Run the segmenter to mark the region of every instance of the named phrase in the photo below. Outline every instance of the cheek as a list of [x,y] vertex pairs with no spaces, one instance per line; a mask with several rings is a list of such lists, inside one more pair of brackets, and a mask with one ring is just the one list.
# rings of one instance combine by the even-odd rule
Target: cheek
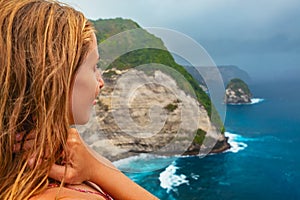
[[75,81],[73,86],[71,98],[71,112],[73,116],[73,120],[75,124],[84,124],[88,122],[91,112],[93,104],[94,98],[95,100],[95,95],[97,84],[93,79],[89,79],[88,77],[78,77]]

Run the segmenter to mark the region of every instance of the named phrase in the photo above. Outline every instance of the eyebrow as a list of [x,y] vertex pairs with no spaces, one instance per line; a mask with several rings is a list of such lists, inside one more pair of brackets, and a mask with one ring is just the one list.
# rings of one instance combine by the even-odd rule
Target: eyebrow
[[100,60],[100,57],[98,57],[96,63],[97,64],[99,64]]

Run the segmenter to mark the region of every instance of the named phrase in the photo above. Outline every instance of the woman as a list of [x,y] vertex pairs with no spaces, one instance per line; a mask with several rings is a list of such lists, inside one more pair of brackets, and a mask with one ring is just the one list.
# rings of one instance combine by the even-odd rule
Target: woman
[[112,199],[158,199],[129,179],[112,165],[108,160],[94,155],[90,149],[85,146],[75,129],[69,127],[75,124],[83,124],[88,121],[91,109],[95,99],[104,84],[100,74],[96,67],[99,58],[94,30],[90,22],[79,12],[68,6],[54,1],[36,0],[0,0],[0,153],[0,199]]

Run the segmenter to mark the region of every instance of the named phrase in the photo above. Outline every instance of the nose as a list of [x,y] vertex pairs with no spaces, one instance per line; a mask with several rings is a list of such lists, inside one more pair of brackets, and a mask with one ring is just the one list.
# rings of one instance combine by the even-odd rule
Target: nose
[[99,87],[100,89],[104,87],[104,81],[101,74],[102,74],[100,70],[98,70],[97,79],[99,83]]
[[100,89],[104,87],[104,81],[101,76],[98,80],[99,82],[99,87]]

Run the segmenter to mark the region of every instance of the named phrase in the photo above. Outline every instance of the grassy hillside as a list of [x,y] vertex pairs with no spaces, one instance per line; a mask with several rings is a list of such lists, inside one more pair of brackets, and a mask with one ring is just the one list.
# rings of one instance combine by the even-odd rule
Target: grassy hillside
[[[236,78],[231,80],[230,81],[227,86],[226,89],[230,88],[238,93],[239,89],[241,89],[247,94],[251,96],[251,92],[248,86],[243,80]],[[240,95],[239,93],[238,95]]]
[[[124,43],[111,42],[110,45],[115,47],[117,49],[124,48],[124,49],[128,48],[133,45],[137,38],[135,37],[140,37],[138,41],[142,41],[144,46],[148,47],[154,46],[160,48],[145,48],[131,51],[122,55],[113,61],[108,67],[109,68],[126,69],[150,63],[157,63],[171,67],[184,76],[184,77],[189,83],[196,95],[197,99],[205,108],[211,117],[211,112],[217,112],[212,105],[211,107],[211,102],[208,96],[202,89],[199,84],[186,70],[183,66],[177,64],[171,54],[168,52],[161,39],[151,34],[145,30],[141,29],[140,34],[136,35],[130,35],[126,38],[126,42]],[[100,19],[93,22],[97,31],[97,39],[99,44],[104,41],[108,38],[124,31],[139,28],[141,27],[138,24],[131,20],[119,18],[114,19]],[[190,87],[185,84],[187,82],[179,81],[174,77],[177,82],[178,86],[188,93]],[[223,125],[220,119],[218,119],[213,121],[216,122],[217,120],[217,126],[220,130],[224,131]],[[99,49],[101,58],[101,53],[102,49]]]
[[96,34],[98,42],[101,42],[111,36],[121,32],[124,31],[137,28],[140,28],[140,26],[136,23],[134,21],[127,19],[117,18],[115,19],[99,19],[95,21],[91,21],[93,22],[95,27],[98,32]]

